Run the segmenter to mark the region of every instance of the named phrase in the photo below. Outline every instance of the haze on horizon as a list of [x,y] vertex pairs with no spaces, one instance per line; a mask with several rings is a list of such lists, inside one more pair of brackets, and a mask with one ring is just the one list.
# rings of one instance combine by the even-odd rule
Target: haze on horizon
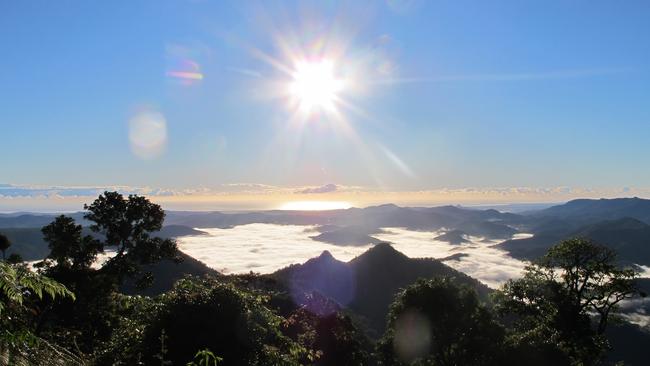
[[650,171],[644,168],[650,155],[650,43],[650,5],[642,0],[622,3],[553,1],[544,3],[387,0],[368,4],[297,2],[180,1],[85,4],[74,2],[13,2],[0,6],[0,39],[5,51],[0,59],[0,127],[4,147],[0,159],[0,211],[78,210],[105,189],[146,195],[166,208],[185,210],[360,207],[389,202],[401,205],[480,204],[559,202],[580,198],[650,196]]

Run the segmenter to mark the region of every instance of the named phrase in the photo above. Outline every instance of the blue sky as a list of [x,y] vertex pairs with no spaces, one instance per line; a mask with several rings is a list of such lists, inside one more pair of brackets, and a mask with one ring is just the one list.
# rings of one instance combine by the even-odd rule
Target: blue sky
[[[415,191],[472,187],[650,187],[650,170],[646,169],[650,148],[650,4],[646,1],[374,1],[370,3],[198,1],[118,1],[114,2],[36,1],[7,2],[0,6],[0,126],[2,141],[0,183],[24,186],[108,186],[159,187],[177,190],[202,188],[218,190],[230,184],[246,182],[279,187],[321,186],[326,184],[380,191]],[[268,62],[270,58],[290,68],[302,57],[333,57],[315,46],[320,40],[338,52],[333,59],[335,73],[349,77],[350,87],[339,94],[347,107],[340,106],[338,118],[326,115],[305,117],[296,128],[293,112],[285,99],[274,97],[292,79]],[[144,112],[163,117],[166,138],[154,153],[140,155],[130,139],[133,118]],[[191,71],[201,75],[202,80],[185,80],[172,76],[173,71]],[[294,54],[283,52],[282,44],[289,44]]]

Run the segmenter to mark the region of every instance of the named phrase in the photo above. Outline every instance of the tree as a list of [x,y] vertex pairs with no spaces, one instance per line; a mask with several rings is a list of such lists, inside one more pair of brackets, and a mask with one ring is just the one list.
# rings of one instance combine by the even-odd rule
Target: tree
[[421,279],[398,294],[389,311],[387,330],[378,345],[378,353],[383,364],[388,365],[422,364],[433,365],[499,365],[499,352],[504,334],[503,329],[493,320],[490,312],[480,304],[474,290],[466,286],[458,286],[450,279],[436,279],[429,280]]
[[528,267],[522,279],[508,281],[496,298],[498,311],[502,314],[515,317],[515,330],[509,339],[514,346],[526,344],[528,348],[533,345],[548,349],[549,344],[555,344],[572,364],[590,365],[598,362],[609,347],[604,335],[609,319],[621,301],[636,294],[635,282],[636,272],[630,269],[620,268],[616,261],[616,253],[607,247],[598,245],[587,239],[577,238],[566,240],[551,248],[543,258]]
[[[117,312],[119,308],[117,290],[127,277],[135,277],[138,287],[149,286],[154,277],[149,273],[142,273],[141,265],[153,263],[165,258],[176,258],[178,251],[174,240],[152,237],[151,233],[161,229],[164,218],[164,212],[161,207],[140,196],[132,195],[126,199],[117,192],[105,192],[90,205],[83,206],[89,211],[84,217],[92,223],[90,228],[95,234],[84,236],[82,227],[76,224],[72,218],[60,216],[41,230],[51,250],[47,260],[41,263],[44,273],[62,283],[74,291],[77,296],[77,301],[52,304],[40,318],[38,328],[41,333],[58,334],[62,328],[75,336],[64,336],[57,342],[90,354],[100,344],[110,337],[120,316]],[[99,254],[110,254],[114,251],[116,255],[98,268],[93,266]]]
[[82,225],[76,225],[73,218],[62,215],[56,218],[52,223],[42,228],[44,239],[48,244],[50,251],[48,257],[56,262],[57,266],[74,270],[81,269],[86,269],[91,266],[96,259],[98,253],[102,252],[103,248],[100,242],[89,235],[82,236]]
[[19,264],[23,262],[24,261],[21,255],[17,253],[12,253],[7,257],[6,261],[11,264]]
[[[313,308],[308,305],[304,305],[290,313],[283,325],[282,329],[285,334],[305,347],[310,352],[301,359],[301,364],[320,365],[368,365],[370,357],[370,343],[356,326],[350,317],[339,310],[335,310],[330,306],[332,310],[320,314],[309,310]],[[307,294],[307,302],[315,301],[322,304],[327,301],[332,302],[328,298],[323,298],[317,293]]]
[[6,259],[6,250],[11,246],[11,242],[9,240],[4,234],[0,233],[0,251],[2,251],[2,255],[3,259]]
[[[212,279],[187,278],[177,282],[174,289],[157,298],[129,297],[125,299],[131,311],[125,313],[110,342],[97,360],[97,365],[110,364],[161,364],[161,358],[175,365],[182,365],[195,356],[197,349],[208,349],[223,359],[222,365],[298,365],[298,359],[306,352],[303,347],[282,334],[281,325],[284,319],[278,316],[265,306],[265,299],[258,294]],[[170,346],[162,347],[161,337],[165,344]]]
[[[94,223],[90,227],[93,232],[103,235],[105,239],[102,244],[102,249],[109,247],[115,247],[116,255],[101,269],[115,276],[117,283],[121,284],[126,276],[133,276],[139,272],[139,265],[153,263],[163,259],[177,259],[178,251],[175,240],[151,237],[151,233],[161,230],[165,215],[163,209],[158,205],[150,202],[147,198],[136,195],[129,195],[127,199],[117,192],[105,192],[90,205],[83,205],[88,212],[84,217]],[[145,286],[152,282],[151,273],[145,273],[138,281],[140,285]]]

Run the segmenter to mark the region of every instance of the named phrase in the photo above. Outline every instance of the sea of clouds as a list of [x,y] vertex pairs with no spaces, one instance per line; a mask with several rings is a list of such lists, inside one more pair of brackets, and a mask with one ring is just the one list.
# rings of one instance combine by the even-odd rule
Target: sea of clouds
[[[373,245],[355,246],[340,246],[317,241],[312,239],[315,227],[311,226],[264,224],[249,224],[227,229],[200,229],[208,234],[179,238],[179,246],[181,250],[222,273],[246,273],[251,271],[261,273],[270,273],[294,263],[302,263],[321,254],[325,249],[340,261],[348,261],[369,249]],[[395,249],[413,258],[445,258],[455,254],[465,254],[455,259],[445,260],[446,264],[479,280],[492,287],[496,288],[509,279],[519,277],[527,263],[510,257],[506,252],[493,247],[499,241],[486,241],[479,237],[468,237],[470,243],[452,245],[445,242],[434,240],[443,231],[416,231],[399,228],[385,228],[381,234],[373,235],[378,239],[392,243]],[[528,234],[518,234],[519,238]]]
[[[345,246],[329,244],[311,239],[317,226],[264,224],[256,223],[225,229],[200,229],[205,235],[189,236],[178,238],[179,248],[184,252],[211,267],[225,274],[233,274],[253,272],[260,273],[271,273],[292,264],[302,263],[319,255],[326,250],[339,260],[348,261],[368,250],[373,244],[358,246]],[[480,237],[466,237],[471,242],[458,245],[453,245],[446,242],[435,240],[444,231],[417,231],[400,228],[384,228],[381,234],[372,235],[378,239],[391,243],[395,249],[412,258],[432,258],[443,259],[444,263],[455,269],[479,280],[492,288],[498,288],[509,279],[521,277],[527,262],[513,258],[506,252],[494,247],[500,241],[488,241]],[[650,315],[646,312],[650,298],[625,301],[620,308],[626,312],[622,316],[625,320],[650,330]],[[642,266],[641,277],[650,277],[650,268]],[[516,234],[514,238],[526,238],[531,234]]]

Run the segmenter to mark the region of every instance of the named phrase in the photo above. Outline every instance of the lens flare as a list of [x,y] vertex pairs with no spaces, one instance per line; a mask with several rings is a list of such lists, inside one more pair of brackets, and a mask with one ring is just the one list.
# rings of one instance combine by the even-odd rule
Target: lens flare
[[142,159],[152,159],[158,157],[164,151],[167,140],[167,133],[166,120],[163,114],[159,112],[151,110],[146,110],[138,113],[131,118],[129,122],[129,138],[132,152],[138,157]]
[[204,76],[200,73],[195,72],[177,71],[171,71],[167,72],[168,76],[177,78],[195,80],[202,80]]
[[197,62],[187,59],[180,59],[170,63],[170,69],[166,72],[166,76],[181,83],[183,85],[189,86],[194,84],[203,80],[204,76],[201,70],[200,66]]
[[393,346],[400,360],[407,363],[411,363],[414,360],[427,354],[432,346],[432,336],[429,327],[429,322],[427,318],[417,310],[411,309],[400,315],[396,321],[394,338],[393,342]]

